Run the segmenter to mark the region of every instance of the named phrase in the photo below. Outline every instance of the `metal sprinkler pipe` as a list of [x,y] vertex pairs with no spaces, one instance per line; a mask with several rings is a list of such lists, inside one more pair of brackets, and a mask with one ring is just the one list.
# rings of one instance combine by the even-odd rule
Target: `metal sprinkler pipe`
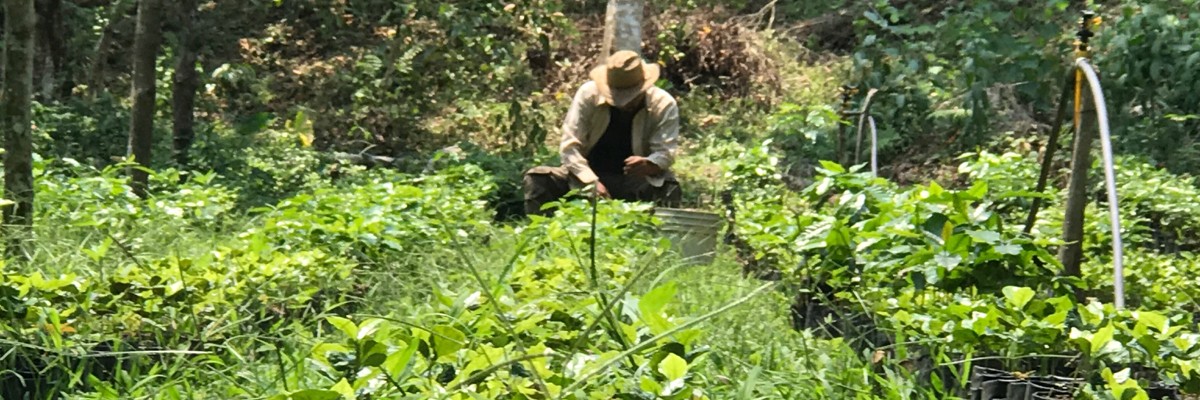
[[878,141],[876,125],[874,118],[868,115],[867,119],[868,121],[871,133],[871,141],[872,145],[871,150],[871,167],[873,176],[878,177]]
[[[1077,146],[1089,134],[1083,130],[1092,128],[1083,124],[1083,85],[1086,80],[1095,111],[1094,121],[1089,118],[1088,123],[1094,122],[1100,137],[1111,228],[1112,233],[1114,284],[1114,304],[1117,309],[1123,309],[1125,305],[1123,251],[1118,197],[1115,179],[1115,166],[1108,112],[1102,86],[1095,69],[1089,61],[1090,55],[1089,40],[1096,35],[1090,30],[1095,21],[1095,13],[1089,10],[1083,11],[1080,29],[1077,33],[1076,59],[1073,66],[1076,75],[1075,84],[1075,121]],[[1067,228],[1067,224],[1080,225],[1082,220],[1069,220],[1082,217],[1082,209],[1076,209],[1076,214],[1072,215],[1071,208],[1072,204],[1079,208],[1078,199],[1071,198],[1081,193],[1072,193],[1068,200],[1068,220],[1064,222],[1064,240],[1072,232],[1078,234],[1079,225],[1073,231]],[[1086,166],[1075,165],[1072,177],[1072,189],[1075,189],[1077,179],[1085,179],[1075,174],[1086,175]],[[1076,147],[1078,154],[1085,154],[1082,159],[1086,160],[1087,149],[1083,147]],[[1078,269],[1078,246],[1071,260]],[[1082,240],[1081,236],[1071,240]]]
[[[873,102],[873,98],[878,91],[876,88],[870,88],[867,92],[860,110],[858,113],[857,133],[854,154],[854,164],[858,164],[860,161],[864,130],[867,125],[867,119],[871,117],[870,112]],[[872,150],[874,155],[876,143],[873,138],[872,145]],[[873,171],[877,172],[873,165]]]
[[1114,292],[1116,308],[1121,309],[1125,308],[1124,295],[1124,282],[1123,247],[1117,190],[1115,180],[1115,166],[1108,114],[1102,87],[1096,72],[1089,62],[1087,58],[1078,58],[1075,63],[1075,67],[1085,76],[1091,91],[1098,118],[1101,145],[1102,150],[1112,235],[1114,274]]

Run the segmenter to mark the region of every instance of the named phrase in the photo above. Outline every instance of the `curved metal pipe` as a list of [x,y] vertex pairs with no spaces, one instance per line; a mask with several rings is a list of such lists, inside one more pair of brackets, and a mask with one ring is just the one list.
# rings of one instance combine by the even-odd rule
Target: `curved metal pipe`
[[1115,306],[1119,309],[1124,309],[1124,282],[1123,249],[1117,192],[1115,180],[1115,167],[1108,115],[1104,96],[1100,82],[1095,70],[1085,57],[1076,59],[1075,67],[1082,72],[1089,84],[1097,114],[1104,165],[1110,217],[1110,222],[1112,227],[1113,247]]
[[873,98],[879,90],[875,88],[871,88],[867,93],[863,103],[861,110],[857,113],[859,118],[858,121],[856,140],[854,152],[854,164],[858,164],[861,156],[861,149],[863,140],[864,128],[866,124],[866,119],[870,117],[870,112],[873,102]]
[[877,133],[875,121],[872,116],[868,116],[867,119],[870,127],[871,133],[871,166],[872,172],[875,177],[878,177],[878,152]]

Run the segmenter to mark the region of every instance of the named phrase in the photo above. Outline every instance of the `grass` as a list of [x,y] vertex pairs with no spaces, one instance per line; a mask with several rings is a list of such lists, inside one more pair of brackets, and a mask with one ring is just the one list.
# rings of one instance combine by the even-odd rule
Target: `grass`
[[[498,283],[527,279],[554,264],[583,274],[586,258],[586,217],[567,224],[540,222],[567,243],[539,240],[529,251],[520,250],[530,237],[523,224],[486,226],[467,237],[447,224],[426,233],[429,237],[410,243],[408,251],[381,251],[382,257],[358,258],[354,253],[378,251],[359,247],[343,236],[344,243],[313,241],[303,226],[313,225],[319,231],[345,227],[337,215],[355,215],[359,210],[323,208],[299,215],[279,206],[273,211],[243,213],[231,207],[211,218],[179,217],[177,208],[221,198],[201,189],[221,190],[205,183],[172,188],[183,195],[165,194],[146,202],[123,196],[116,177],[94,176],[66,176],[46,187],[74,189],[57,195],[74,203],[42,209],[43,221],[81,219],[88,223],[60,228],[40,227],[27,264],[6,266],[5,287],[25,288],[36,274],[51,279],[64,274],[75,274],[66,286],[36,285],[27,293],[3,298],[35,305],[21,323],[0,331],[9,344],[22,343],[0,360],[17,370],[24,361],[42,358],[51,367],[42,371],[69,377],[54,387],[71,398],[256,398],[337,383],[312,364],[313,347],[341,339],[325,319],[336,314],[358,319],[379,315],[424,328],[454,318],[437,305],[476,291],[502,293],[511,289]],[[689,269],[654,245],[622,250],[621,241],[646,237],[625,233],[630,225],[645,224],[645,216],[635,208],[608,208],[600,222],[599,271],[591,285],[583,275],[564,274],[560,284],[624,300],[673,280],[682,289],[677,312],[688,315],[710,314],[658,334],[662,339],[691,328],[735,324],[728,313],[761,304],[749,281],[735,291],[719,285],[716,276],[735,278],[737,269],[727,261]],[[413,229],[438,220],[454,220],[438,207],[429,221],[401,220]],[[307,263],[330,264],[299,275],[273,276]],[[639,354],[659,340],[649,340],[629,349],[608,364]],[[348,281],[324,274],[335,265],[353,266]],[[112,338],[123,346],[110,352],[96,352],[93,343]],[[736,345],[715,349],[722,359],[743,359]],[[296,278],[318,280],[296,286],[279,287]],[[67,358],[46,359],[37,352],[73,355]],[[430,204],[462,201],[434,195]],[[535,297],[530,305],[563,306]],[[603,366],[589,373],[595,378],[609,374]],[[569,290],[555,295],[566,299],[580,299]],[[243,275],[250,270],[266,268],[263,276]],[[301,254],[315,251],[315,260],[306,261]],[[762,333],[787,326],[765,325]],[[113,286],[130,281],[129,290]],[[722,295],[703,296],[697,289]],[[494,315],[515,311],[497,308]],[[273,229],[288,229],[277,237]],[[514,334],[511,323],[502,329]],[[34,338],[19,336],[38,331]],[[100,359],[105,362],[70,362]]]
[[[791,314],[796,282],[773,285],[742,277],[742,268],[725,247],[711,265],[685,265],[655,233],[645,205],[603,202],[594,216],[586,203],[565,203],[558,217],[503,224],[492,222],[480,199],[490,187],[486,175],[468,166],[419,177],[392,174],[356,176],[350,183],[320,185],[269,208],[243,211],[215,180],[176,184],[148,202],[126,197],[119,180],[102,172],[52,175],[43,186],[61,191],[47,196],[39,215],[64,227],[40,226],[28,263],[6,265],[0,284],[0,309],[11,323],[0,329],[0,368],[7,370],[5,399],[34,392],[19,382],[49,384],[36,399],[55,391],[79,399],[283,398],[345,390],[424,399],[446,388],[488,397],[519,391],[555,398],[578,397],[574,389],[606,397],[647,388],[702,391],[707,398],[910,398],[927,396],[917,377],[904,366],[909,357],[893,352],[878,353],[851,340],[793,328]],[[667,353],[687,356],[682,380],[669,380],[662,363]],[[750,224],[784,204],[763,203],[746,215]],[[396,360],[411,357],[393,369],[367,363],[370,358]],[[1164,273],[1164,288],[1182,284],[1176,272]],[[889,307],[872,303],[860,310],[871,315]],[[929,294],[919,297],[942,301],[954,296]],[[404,238],[397,249],[385,238]],[[936,305],[920,307],[935,318]],[[179,214],[179,209],[215,211]],[[596,236],[593,265],[590,237]],[[1170,296],[1155,300],[1172,305]]]

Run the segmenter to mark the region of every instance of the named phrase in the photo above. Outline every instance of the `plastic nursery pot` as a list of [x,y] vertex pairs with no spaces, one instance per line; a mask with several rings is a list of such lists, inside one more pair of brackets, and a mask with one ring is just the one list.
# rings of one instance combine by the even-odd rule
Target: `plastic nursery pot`
[[1031,381],[1026,391],[1026,400],[1042,400],[1071,399],[1075,388],[1064,385],[1058,385],[1035,382]]
[[[983,390],[986,383],[990,387],[995,385],[990,383],[1004,380],[1015,381],[1015,377],[1012,373],[1005,371],[986,367],[974,366],[972,370],[970,381],[970,388],[969,397],[973,400],[982,400],[980,399],[990,400],[992,397],[984,397]],[[1004,392],[994,392],[1000,394],[1001,399],[1004,395]]]
[[1084,383],[1084,379],[1051,375],[1049,376],[1038,376],[1028,378],[1030,382],[1038,384],[1042,386],[1047,386],[1073,391],[1079,388]]
[[985,381],[1004,379],[1013,379],[1016,377],[1010,372],[986,367],[974,366],[971,373],[971,383],[973,387],[979,387]]
[[1021,359],[1018,364],[1014,368],[1021,371],[1037,371],[1039,375],[1044,376],[1060,375],[1059,376],[1069,375],[1075,372],[1077,368],[1077,361],[1067,354],[1045,354],[1038,356],[1032,356]]
[[1073,397],[1069,394],[1055,394],[1048,392],[1043,392],[1032,395],[1031,400],[1069,400]]
[[1023,383],[1023,381],[1016,379],[998,379],[983,382],[980,392],[980,400],[993,400],[998,399],[1003,400],[1008,398],[1008,394],[1010,389],[1013,385]]
[[1007,388],[1006,396],[1003,398],[1006,400],[1026,400],[1030,382],[1026,381],[1017,381],[1019,382],[1010,383]]

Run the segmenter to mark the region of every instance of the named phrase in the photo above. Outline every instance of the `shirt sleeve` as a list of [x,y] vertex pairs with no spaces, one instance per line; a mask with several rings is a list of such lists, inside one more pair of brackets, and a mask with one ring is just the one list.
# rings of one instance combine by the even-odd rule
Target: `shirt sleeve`
[[591,119],[591,115],[595,110],[595,106],[589,103],[592,99],[589,94],[595,83],[588,83],[578,90],[566,115],[562,128],[560,150],[562,164],[578,179],[586,185],[593,183],[599,179],[589,165],[586,157],[583,153],[584,142],[587,129],[587,124]]
[[674,163],[677,150],[680,125],[679,109],[675,100],[668,97],[659,108],[657,122],[653,132],[650,137],[649,146],[650,154],[647,158],[656,165],[665,170],[670,168]]

